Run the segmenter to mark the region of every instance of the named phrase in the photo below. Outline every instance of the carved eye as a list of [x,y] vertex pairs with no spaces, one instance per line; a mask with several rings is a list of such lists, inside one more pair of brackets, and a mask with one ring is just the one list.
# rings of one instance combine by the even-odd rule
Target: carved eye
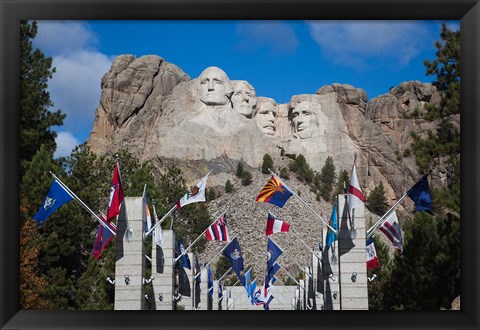
[[206,84],[207,83],[209,79],[205,79],[201,81],[201,84]]
[[218,80],[219,79],[214,79],[214,82],[217,84],[222,84],[222,81]]

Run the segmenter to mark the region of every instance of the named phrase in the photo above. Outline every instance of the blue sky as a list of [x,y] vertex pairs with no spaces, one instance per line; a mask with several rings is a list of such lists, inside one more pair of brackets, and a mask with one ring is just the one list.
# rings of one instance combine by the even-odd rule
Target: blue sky
[[[232,80],[248,80],[255,88],[258,96],[270,97],[281,103],[287,103],[292,95],[314,93],[322,86],[334,83],[350,84],[366,91],[370,99],[386,93],[403,81],[419,80],[423,82],[431,82],[434,77],[426,77],[423,60],[435,58],[434,42],[439,39],[441,21],[39,21],[38,35],[33,41],[34,45],[52,58],[56,72],[49,84],[49,89],[54,106],[52,110],[61,109],[67,116],[63,126],[53,128],[58,134],[56,156],[68,155],[75,145],[85,142],[92,127],[101,92],[100,85],[102,76],[108,71],[114,58],[122,54],[132,54],[138,57],[145,55],[157,55],[178,66],[193,79],[209,66],[217,66],[223,69]],[[451,29],[459,30],[459,21],[447,21]]]

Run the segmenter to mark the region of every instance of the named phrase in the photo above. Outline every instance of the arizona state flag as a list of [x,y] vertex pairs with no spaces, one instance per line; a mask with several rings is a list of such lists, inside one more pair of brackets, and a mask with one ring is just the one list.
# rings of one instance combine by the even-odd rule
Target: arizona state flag
[[111,222],[120,212],[120,206],[124,199],[124,193],[123,186],[121,180],[120,171],[118,162],[115,164],[115,168],[113,174],[109,201],[107,213],[107,222]]
[[284,186],[281,183],[276,177],[272,176],[272,177],[266,184],[259,194],[256,198],[256,202],[264,202],[272,204],[281,207],[283,207],[286,202],[293,194]]

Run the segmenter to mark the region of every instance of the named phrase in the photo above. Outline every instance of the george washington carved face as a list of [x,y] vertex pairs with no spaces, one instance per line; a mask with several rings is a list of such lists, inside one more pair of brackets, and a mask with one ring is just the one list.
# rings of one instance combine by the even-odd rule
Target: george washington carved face
[[201,101],[207,105],[225,105],[230,99],[232,92],[232,88],[231,83],[228,77],[224,71],[217,67],[209,67],[201,73],[198,79],[199,83],[199,96]]

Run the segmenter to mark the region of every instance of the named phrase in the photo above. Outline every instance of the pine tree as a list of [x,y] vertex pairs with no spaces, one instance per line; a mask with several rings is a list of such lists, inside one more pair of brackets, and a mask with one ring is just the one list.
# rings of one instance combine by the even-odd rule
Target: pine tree
[[320,194],[325,201],[330,201],[331,197],[331,194],[335,177],[335,168],[332,157],[328,156],[326,160],[324,165],[321,170],[319,177],[318,189]]
[[273,170],[273,160],[269,154],[265,154],[263,157],[263,162],[261,168],[261,172],[264,174],[268,174],[270,173],[268,169]]
[[53,153],[56,147],[55,141],[56,133],[50,129],[53,126],[62,126],[65,115],[59,110],[50,113],[49,108],[53,106],[48,89],[48,81],[56,70],[52,66],[52,57],[47,57],[38,49],[33,50],[32,41],[37,35],[37,23],[34,21],[30,22],[23,20],[20,23],[20,127],[19,146],[22,175],[26,166],[26,162],[30,161],[43,144],[48,151]]
[[239,178],[241,178],[243,174],[244,168],[242,162],[240,161],[237,165],[236,173],[235,175]]
[[228,193],[232,193],[234,189],[234,187],[230,180],[228,178],[225,184],[225,192]]
[[338,195],[339,194],[343,194],[344,192],[344,188],[347,187],[348,187],[350,180],[349,175],[347,170],[342,170],[339,175],[338,178],[336,187],[334,192],[334,196]]
[[388,209],[388,205],[386,200],[384,187],[382,182],[380,182],[369,195],[366,201],[366,207],[372,212],[380,216],[384,215],[385,213]]
[[[392,262],[389,256],[388,250],[388,246],[386,245],[375,235],[373,238],[378,260],[378,265],[373,269],[369,269],[367,272],[367,276],[372,280],[368,282],[368,294],[369,310],[384,310],[386,305],[385,300],[388,294],[387,287],[389,285]],[[376,278],[373,278],[375,274]]]
[[252,175],[250,171],[246,170],[244,170],[242,175],[241,180],[243,186],[247,186],[251,184],[252,180]]

